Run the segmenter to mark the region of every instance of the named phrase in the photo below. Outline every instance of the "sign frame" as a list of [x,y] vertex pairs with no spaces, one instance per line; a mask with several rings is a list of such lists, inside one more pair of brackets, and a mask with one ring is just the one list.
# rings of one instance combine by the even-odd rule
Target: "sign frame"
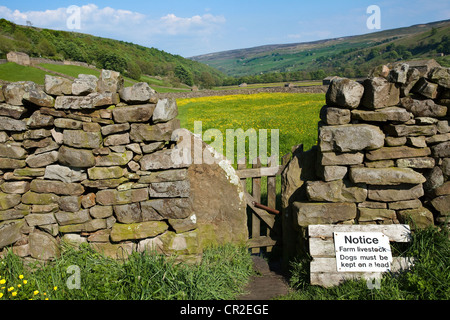
[[337,272],[363,272],[367,273],[374,272],[390,272],[393,260],[389,237],[381,232],[335,232],[333,233],[336,256],[336,268]]

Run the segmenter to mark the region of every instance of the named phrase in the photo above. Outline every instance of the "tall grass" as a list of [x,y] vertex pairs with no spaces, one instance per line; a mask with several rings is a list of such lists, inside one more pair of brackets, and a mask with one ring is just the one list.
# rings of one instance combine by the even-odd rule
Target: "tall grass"
[[[78,251],[69,247],[65,248],[61,257],[43,267],[32,264],[25,266],[22,260],[9,251],[4,259],[0,260],[0,291],[1,299],[31,299],[82,300],[199,300],[234,299],[243,289],[252,273],[252,263],[247,248],[228,245],[206,249],[201,262],[197,264],[188,264],[176,262],[176,257],[168,257],[152,253],[133,253],[127,261],[112,260],[94,251],[87,245],[82,245]],[[74,265],[80,268],[80,288],[71,289],[67,284],[72,274],[67,272],[69,267]],[[8,291],[11,287],[15,288]]]
[[414,257],[414,266],[408,271],[385,274],[382,279],[380,289],[369,289],[365,280],[358,281],[354,280],[344,282],[340,285],[327,289],[309,284],[309,261],[305,259],[293,262],[291,268],[291,286],[297,290],[284,298],[298,300],[372,300],[450,300],[450,243],[448,229],[440,230],[434,226],[427,229],[419,230],[413,233],[411,244],[402,249],[401,256]]

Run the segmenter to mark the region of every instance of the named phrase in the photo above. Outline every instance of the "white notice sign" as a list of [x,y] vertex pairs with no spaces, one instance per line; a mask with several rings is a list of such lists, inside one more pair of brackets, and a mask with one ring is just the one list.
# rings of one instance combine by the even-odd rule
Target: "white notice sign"
[[337,269],[338,272],[385,272],[390,271],[392,260],[392,255],[389,240],[387,236],[380,232],[334,232],[334,239],[336,255]]

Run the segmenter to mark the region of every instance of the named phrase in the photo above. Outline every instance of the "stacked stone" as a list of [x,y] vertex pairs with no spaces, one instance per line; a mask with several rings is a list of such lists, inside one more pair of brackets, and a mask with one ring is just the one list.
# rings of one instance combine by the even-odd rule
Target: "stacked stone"
[[102,70],[100,77],[81,75],[73,81],[47,74],[44,89],[31,82],[7,83],[0,92],[0,249],[12,245],[15,253],[21,256],[44,260],[53,258],[59,254],[61,240],[77,244],[88,242],[96,249],[112,256],[154,248],[163,253],[194,254],[198,245],[188,243],[197,240],[194,231],[197,227],[190,197],[190,185],[187,176],[187,165],[174,164],[169,155],[175,144],[171,140],[172,132],[180,126],[176,101],[172,99],[157,99],[155,91],[143,82],[124,88],[122,75],[114,71]]
[[376,69],[369,78],[359,82],[344,78],[337,78],[332,81],[326,96],[327,105],[321,110],[321,118],[317,156],[317,181],[305,181],[306,201],[295,202],[293,206],[296,222],[300,226],[315,224],[344,223],[377,224],[406,223],[412,219],[417,227],[445,223],[450,213],[450,183],[449,179],[450,143],[449,110],[450,102],[450,69],[439,66],[434,60],[394,64]]

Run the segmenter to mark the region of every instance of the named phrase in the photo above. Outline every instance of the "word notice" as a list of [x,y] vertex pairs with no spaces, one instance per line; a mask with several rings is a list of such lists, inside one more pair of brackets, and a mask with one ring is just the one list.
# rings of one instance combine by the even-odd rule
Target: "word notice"
[[340,272],[386,272],[391,270],[392,254],[389,242],[389,238],[381,232],[334,232],[334,239],[336,255],[337,271]]

